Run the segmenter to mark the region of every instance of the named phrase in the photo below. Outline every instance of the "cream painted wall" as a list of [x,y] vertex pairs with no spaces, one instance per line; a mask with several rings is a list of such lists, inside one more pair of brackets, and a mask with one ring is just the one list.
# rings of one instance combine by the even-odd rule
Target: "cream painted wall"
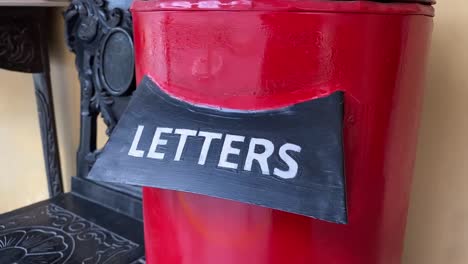
[[[403,264],[468,264],[468,89],[468,7],[465,0],[441,0],[436,7],[437,13],[429,70],[428,83],[425,96],[418,152],[403,260]],[[44,199],[47,195],[36,110],[31,77],[25,74],[14,73],[0,70],[0,167],[3,171],[0,175],[0,213]],[[70,178],[75,172],[75,153],[78,142],[79,126],[79,86],[74,65],[74,56],[67,51],[63,37],[63,26],[59,9],[52,12],[51,67],[63,170],[66,188],[69,189]],[[105,139],[101,136],[101,143]]]
[[404,258],[404,264],[468,264],[468,258],[468,4],[466,0],[440,0],[436,7],[436,20],[428,76],[428,81],[424,103],[417,159],[407,231]]

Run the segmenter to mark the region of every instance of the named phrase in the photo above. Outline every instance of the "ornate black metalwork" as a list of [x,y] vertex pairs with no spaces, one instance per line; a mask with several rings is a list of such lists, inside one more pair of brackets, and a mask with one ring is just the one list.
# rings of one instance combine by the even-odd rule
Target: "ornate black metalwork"
[[31,73],[33,74],[40,127],[46,172],[48,180],[49,194],[53,197],[63,192],[57,136],[49,70],[49,63],[47,45],[47,40],[45,36],[45,9],[40,9],[6,7],[0,8],[0,68]]
[[[142,222],[130,217],[141,219],[141,199],[82,178],[75,177],[74,182],[83,182],[88,185],[73,184],[72,193],[56,195],[62,191],[59,156],[49,72],[49,65],[45,33],[45,8],[12,8],[0,7],[0,68],[33,73],[42,140],[50,193],[54,198],[0,215],[0,263],[80,263],[89,264],[108,263],[125,264],[140,260],[144,254]],[[133,51],[131,33],[131,21],[128,11],[117,10],[108,11],[107,1],[95,1],[73,1],[65,16],[67,23],[69,45],[77,55],[76,63],[79,70],[82,87],[82,98],[81,141],[78,161],[79,175],[85,175],[97,154],[96,147],[96,116],[102,114],[111,131],[128,101],[133,88],[134,71],[133,60]],[[129,7],[129,0],[111,0],[111,6],[125,8]],[[90,201],[77,197],[86,196]]]
[[9,230],[0,234],[0,263],[16,263],[20,264],[35,263],[66,263],[73,249],[74,244],[71,236],[60,230],[56,230],[55,228],[44,227],[32,227],[15,229]]
[[55,118],[51,88],[50,76],[48,72],[46,73],[39,73],[33,74],[37,108],[41,133],[44,158],[46,166],[45,166],[48,179],[49,196],[53,197],[63,192],[62,175],[61,177],[60,161],[55,122]]
[[47,204],[33,209],[0,222],[0,263],[59,263],[87,263],[91,264],[106,263],[122,263],[122,257],[137,249],[139,245],[75,214],[55,204]]
[[96,118],[100,113],[107,127],[107,134],[110,135],[128,101],[129,96],[134,89],[134,62],[131,15],[129,11],[117,8],[111,10],[107,8],[108,3],[104,0],[74,0],[64,14],[66,24],[67,42],[70,48],[76,55],[76,65],[78,69],[81,88],[81,127],[80,144],[77,156],[78,176],[85,177],[100,151],[96,149]]

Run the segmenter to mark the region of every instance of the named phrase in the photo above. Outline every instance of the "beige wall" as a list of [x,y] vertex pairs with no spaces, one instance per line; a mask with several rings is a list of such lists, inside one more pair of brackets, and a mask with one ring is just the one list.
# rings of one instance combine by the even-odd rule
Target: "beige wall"
[[425,96],[416,168],[407,231],[404,259],[404,264],[468,264],[468,258],[468,2],[464,0],[440,0],[436,8],[437,14],[428,74],[428,83]]
[[[437,15],[429,69],[428,84],[425,97],[422,123],[405,247],[404,264],[468,264],[468,102],[468,6],[465,0],[440,0],[437,6]],[[30,76],[0,70],[0,169],[0,213],[43,199],[47,197],[34,95]],[[79,88],[74,65],[74,57],[66,49],[62,34],[63,28],[59,9],[53,12],[54,25],[51,44],[53,91],[55,97],[62,162],[65,177],[66,189],[69,189],[69,180],[75,169],[74,159],[78,142],[79,110]]]

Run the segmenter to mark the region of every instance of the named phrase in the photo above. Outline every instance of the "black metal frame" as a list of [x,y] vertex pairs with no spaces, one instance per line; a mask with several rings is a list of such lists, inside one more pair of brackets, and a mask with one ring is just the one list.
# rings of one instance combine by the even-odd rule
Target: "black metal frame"
[[[74,0],[64,14],[66,25],[66,37],[68,46],[76,55],[76,62],[81,88],[81,99],[80,142],[77,154],[77,179],[72,180],[72,190],[81,196],[105,202],[109,206],[118,205],[108,197],[121,198],[121,193],[127,194],[130,198],[122,200],[131,208],[141,206],[141,193],[140,188],[129,186],[99,183],[86,180],[87,175],[100,151],[96,148],[97,116],[101,115],[107,127],[107,135],[111,133],[126,106],[135,87],[134,72],[134,62],[131,15],[128,10],[130,1],[122,0],[105,1],[101,0]],[[40,124],[42,143],[50,197],[54,197],[63,192],[63,188],[51,85],[47,41],[46,8],[18,7],[2,7],[0,17],[0,68],[29,73],[33,74],[36,98]],[[102,188],[114,190],[102,201]],[[133,209],[129,209],[128,213],[141,219],[141,210],[135,213]],[[125,59],[125,64],[117,63]]]
[[77,154],[77,177],[72,178],[72,191],[78,195],[98,202],[112,208],[118,208],[121,212],[141,220],[141,189],[137,187],[94,182],[86,178],[100,151],[96,146],[97,136],[97,117],[101,115],[107,127],[106,133],[110,135],[127,104],[135,88],[134,71],[134,62],[131,15],[128,9],[130,1],[78,0],[74,0],[64,14],[66,26],[66,37],[68,46],[76,55],[76,66],[78,71],[81,88],[81,101],[80,110],[81,114],[80,127],[81,127],[79,148]]
[[[66,37],[68,46],[76,55],[76,66],[78,71],[81,88],[81,126],[80,143],[77,158],[77,177],[86,177],[99,152],[96,148],[97,118],[100,113],[107,127],[106,133],[110,135],[120,115],[128,100],[129,96],[134,89],[133,73],[127,78],[125,86],[117,87],[112,87],[106,80],[117,77],[106,75],[104,68],[105,64],[103,57],[111,51],[106,50],[106,44],[113,33],[126,36],[120,39],[129,43],[116,43],[129,45],[133,48],[131,17],[129,11],[118,8],[107,10],[105,1],[87,0],[74,0],[64,15],[66,24]],[[119,67],[129,67],[134,68],[133,64],[119,65]],[[133,57],[133,49],[122,52],[130,52]],[[121,54],[114,53],[113,56],[121,56]]]
[[[134,72],[134,62],[131,16],[129,10],[130,0],[73,0],[64,15],[66,26],[66,37],[69,47],[76,55],[76,65],[79,75],[81,90],[81,100],[80,141],[77,157],[77,178],[72,178],[72,191],[81,196],[102,203],[109,207],[119,207],[123,212],[141,220],[141,188],[129,186],[99,183],[86,180],[89,171],[100,152],[96,147],[97,117],[101,115],[107,127],[107,135],[111,133],[126,106],[135,87]],[[33,74],[34,83],[48,186],[50,198],[63,193],[63,187],[51,84],[47,40],[46,9],[37,7],[2,7],[0,15],[0,68]],[[117,63],[124,60],[125,64]],[[107,197],[101,194],[107,192]]]
[[[76,65],[80,75],[81,91],[81,126],[80,145],[77,157],[78,164],[78,177],[72,177],[72,192],[63,194],[56,128],[49,70],[46,33],[46,9],[37,7],[0,7],[0,68],[30,73],[33,75],[49,189],[51,199],[37,203],[0,215],[0,240],[6,242],[0,245],[0,263],[72,263],[145,263],[142,218],[142,207],[139,189],[123,186],[100,184],[86,179],[87,174],[99,152],[96,148],[96,121],[98,114],[102,115],[110,133],[126,105],[134,88],[134,65],[128,62],[133,60],[133,42],[131,36],[131,19],[128,10],[130,0],[110,0],[109,3],[103,0],[74,0],[66,12],[67,38],[70,48],[77,54]],[[28,239],[32,237],[41,243],[32,244]],[[127,63],[118,63],[123,59]],[[118,48],[127,46],[122,51]]]

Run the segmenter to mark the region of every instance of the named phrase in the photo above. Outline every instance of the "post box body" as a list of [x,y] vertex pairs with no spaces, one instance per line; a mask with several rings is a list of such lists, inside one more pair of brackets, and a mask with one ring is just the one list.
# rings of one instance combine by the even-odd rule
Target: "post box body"
[[420,4],[390,4],[355,1],[239,1],[235,2],[215,1],[136,1],[133,5],[134,30],[138,81],[146,74],[168,93],[191,103],[242,110],[274,109],[325,96],[335,91],[343,91],[345,96],[344,139],[348,224],[336,224],[267,208],[195,194],[145,187],[143,191],[146,254],[148,263],[201,264],[235,263],[278,264],[288,263],[375,264],[400,263],[416,145],[426,60],[432,27],[433,7]]

